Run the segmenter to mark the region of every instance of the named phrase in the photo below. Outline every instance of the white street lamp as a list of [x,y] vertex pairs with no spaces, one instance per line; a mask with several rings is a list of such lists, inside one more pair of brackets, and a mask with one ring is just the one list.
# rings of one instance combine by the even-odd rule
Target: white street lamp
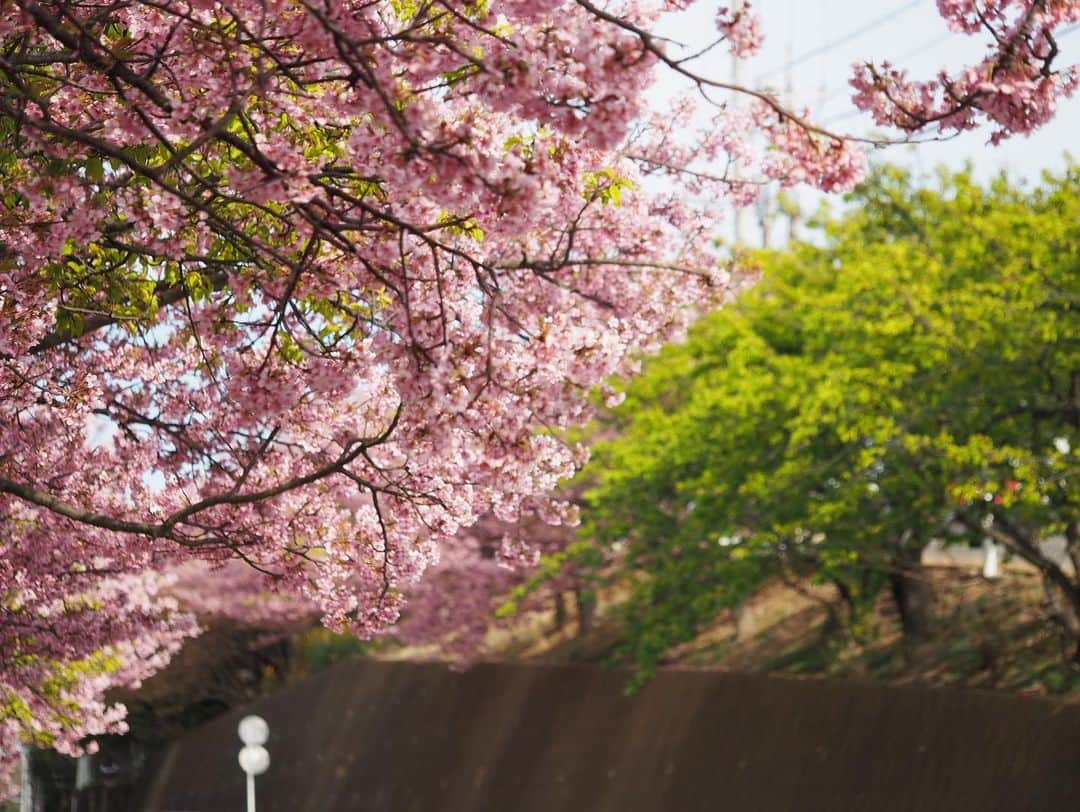
[[239,764],[246,775],[247,812],[255,812],[255,777],[265,772],[269,766],[270,756],[264,745],[268,739],[269,729],[267,722],[259,716],[249,715],[241,720],[238,726],[238,734],[244,746],[240,751],[238,757]]

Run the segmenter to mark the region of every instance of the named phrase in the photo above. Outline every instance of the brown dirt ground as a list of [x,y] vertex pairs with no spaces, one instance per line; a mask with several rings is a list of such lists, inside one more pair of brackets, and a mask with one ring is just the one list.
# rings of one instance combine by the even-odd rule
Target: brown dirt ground
[[[827,627],[827,603],[834,599],[830,589],[799,584],[795,589],[778,582],[767,584],[738,614],[726,613],[691,641],[670,652],[666,665],[748,672],[774,672],[806,676],[843,676],[891,682],[966,686],[1017,693],[1065,695],[1080,702],[1080,672],[1064,663],[1062,638],[1045,613],[1041,581],[1033,571],[1009,569],[998,579],[989,582],[975,571],[954,567],[929,567],[926,571],[935,591],[935,629],[931,639],[915,647],[902,639],[898,615],[888,593],[882,595],[859,641]],[[583,662],[603,659],[619,641],[618,594],[602,595],[600,619],[589,634],[579,638],[572,622],[563,630],[553,631],[553,617],[538,613],[522,619],[521,627],[489,642],[495,658]]]

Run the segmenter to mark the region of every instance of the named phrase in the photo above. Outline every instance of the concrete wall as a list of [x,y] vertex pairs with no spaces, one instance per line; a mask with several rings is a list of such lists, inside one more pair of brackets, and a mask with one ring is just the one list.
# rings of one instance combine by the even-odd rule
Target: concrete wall
[[481,666],[461,674],[441,666],[361,661],[338,667],[249,708],[216,720],[182,739],[165,754],[145,812],[236,812],[243,809],[243,778],[237,766],[236,720],[247,712],[258,712],[271,723],[271,768],[258,782],[258,812],[453,812],[471,810],[510,812],[677,810],[920,810],[1080,810],[1080,706],[985,693],[734,675],[712,672],[664,672],[634,698],[621,695],[625,674],[593,668]]

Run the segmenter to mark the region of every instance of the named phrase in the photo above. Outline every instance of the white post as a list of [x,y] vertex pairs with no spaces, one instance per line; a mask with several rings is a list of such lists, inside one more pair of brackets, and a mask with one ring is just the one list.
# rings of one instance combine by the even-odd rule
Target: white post
[[256,812],[255,789],[255,775],[248,773],[246,776],[246,786],[247,812]]
[[33,785],[31,770],[31,753],[29,745],[24,742],[20,744],[20,777],[21,783],[19,812],[34,812]]
[[987,579],[997,579],[1000,575],[999,547],[991,538],[983,538],[984,559],[982,573],[983,577]]

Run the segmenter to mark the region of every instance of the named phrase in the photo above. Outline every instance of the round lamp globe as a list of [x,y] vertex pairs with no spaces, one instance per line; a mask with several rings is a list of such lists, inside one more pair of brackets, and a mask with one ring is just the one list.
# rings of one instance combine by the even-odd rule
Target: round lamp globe
[[255,715],[250,715],[243,718],[238,725],[238,733],[241,740],[245,745],[263,745],[267,742],[269,734],[269,729],[268,724],[262,717]]
[[268,769],[270,761],[270,757],[268,751],[260,745],[246,745],[239,751],[238,760],[241,768],[246,774],[254,776],[260,775]]

